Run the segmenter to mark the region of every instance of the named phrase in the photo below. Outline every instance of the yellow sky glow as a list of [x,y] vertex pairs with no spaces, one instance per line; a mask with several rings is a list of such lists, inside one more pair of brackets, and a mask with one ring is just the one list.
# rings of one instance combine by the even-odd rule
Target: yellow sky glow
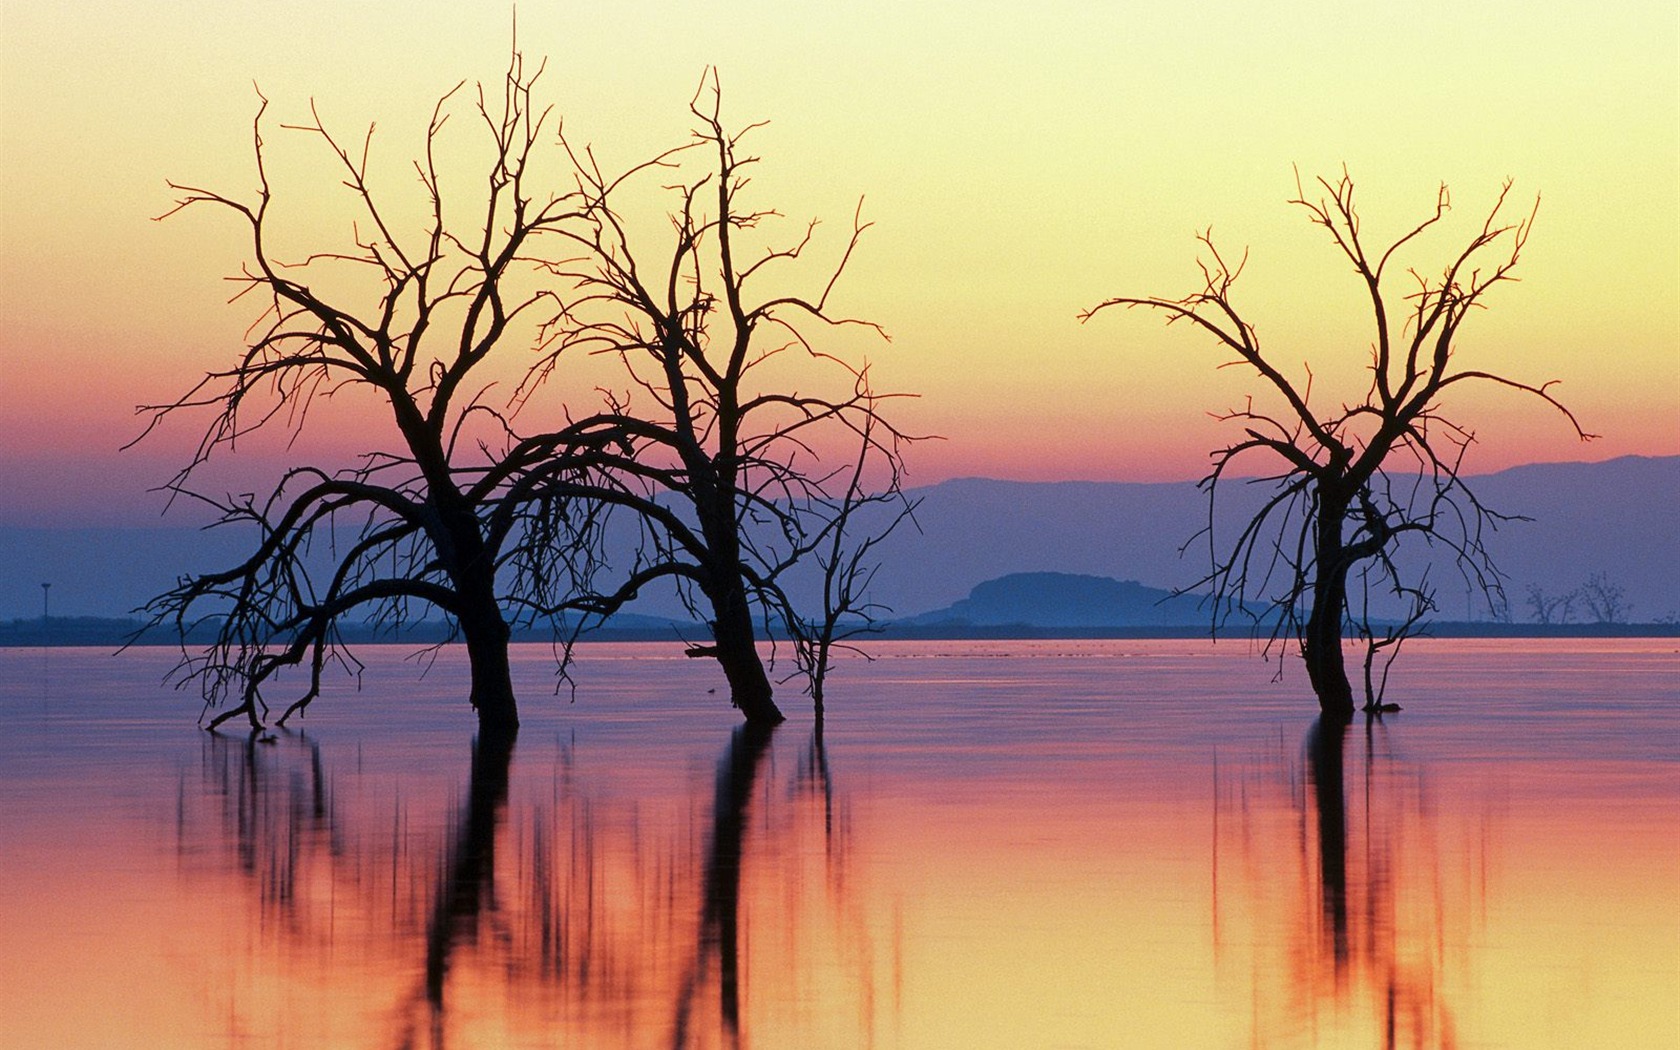
[[[1430,272],[1469,235],[1508,176],[1518,208],[1543,200],[1520,276],[1466,332],[1462,359],[1530,381],[1550,380],[1600,440],[1586,447],[1544,406],[1491,390],[1463,402],[1481,440],[1473,470],[1531,461],[1680,453],[1680,23],[1670,3],[1446,4],[1366,10],[1315,2],[1244,4],[1230,0],[1184,15],[1178,4],[862,4],[810,12],[760,2],[521,6],[521,48],[550,62],[543,83],[572,136],[620,166],[682,139],[686,102],[708,63],[721,68],[728,116],[760,121],[758,201],[786,213],[790,235],[816,215],[836,252],[859,196],[872,228],[839,291],[841,308],[884,324],[893,342],[867,348],[880,386],[922,395],[899,410],[908,429],[944,437],[912,452],[913,484],[959,475],[1161,480],[1197,477],[1220,434],[1206,418],[1250,388],[1205,342],[1141,314],[1109,314],[1081,327],[1077,312],[1113,294],[1185,294],[1196,286],[1194,232],[1211,227],[1222,247],[1252,250],[1239,298],[1281,362],[1310,362],[1324,383],[1357,367],[1369,343],[1353,275],[1288,200],[1294,175],[1354,173],[1371,238],[1393,237],[1426,214],[1440,181],[1453,187],[1453,219],[1411,257]],[[39,464],[78,455],[105,458],[137,431],[132,406],[172,396],[237,350],[250,310],[221,302],[245,248],[232,224],[207,214],[151,223],[171,202],[168,177],[242,194],[253,187],[249,126],[260,84],[276,123],[306,116],[309,98],[347,139],[377,120],[373,168],[395,194],[414,190],[408,170],[435,97],[461,79],[495,81],[505,64],[510,18],[506,4],[67,4],[9,8],[0,29],[0,434],[23,502],[45,512],[67,499]],[[321,152],[274,131],[270,138],[298,247],[341,243],[349,228]],[[162,460],[192,436],[184,425],[157,439]]]

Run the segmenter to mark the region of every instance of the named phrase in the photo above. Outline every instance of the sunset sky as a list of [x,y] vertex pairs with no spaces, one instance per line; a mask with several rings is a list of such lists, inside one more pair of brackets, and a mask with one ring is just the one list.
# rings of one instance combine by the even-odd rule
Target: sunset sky
[[[1019,479],[1179,480],[1199,476],[1220,434],[1205,414],[1232,404],[1251,383],[1201,339],[1140,314],[1109,313],[1082,327],[1075,315],[1108,296],[1194,291],[1197,230],[1250,257],[1238,300],[1282,363],[1311,362],[1327,398],[1362,363],[1369,341],[1353,273],[1289,200],[1295,175],[1353,173],[1369,238],[1389,240],[1428,214],[1439,182],[1452,187],[1452,219],[1404,260],[1430,273],[1467,239],[1509,176],[1517,213],[1543,200],[1518,276],[1466,330],[1461,361],[1556,388],[1599,440],[1582,446],[1562,419],[1531,400],[1492,390],[1454,405],[1483,439],[1470,464],[1479,472],[1526,462],[1680,452],[1680,23],[1671,1],[1350,5],[1319,2],[933,3],[794,6],[737,0],[726,3],[521,4],[520,47],[550,62],[540,87],[575,138],[618,167],[682,140],[687,103],[706,65],[718,66],[731,122],[771,121],[757,136],[756,202],[787,214],[789,236],[820,216],[819,251],[838,252],[857,198],[873,223],[840,289],[841,309],[880,322],[893,341],[868,348],[879,386],[921,395],[899,411],[908,429],[943,436],[912,451],[912,485],[972,474]],[[306,117],[309,98],[348,140],[377,120],[371,167],[403,189],[434,99],[461,79],[495,81],[507,63],[510,5],[484,2],[116,3],[9,4],[0,25],[0,436],[0,525],[155,521],[161,502],[144,490],[166,479],[197,433],[180,424],[119,455],[140,428],[134,405],[174,397],[238,350],[251,307],[223,302],[245,246],[232,222],[208,212],[152,223],[173,203],[167,178],[246,195],[255,186],[249,135],[260,86],[275,124]],[[287,218],[299,246],[343,247],[349,224],[310,195],[333,189],[324,155],[271,128],[278,177],[299,186]],[[309,435],[296,454],[329,459],[358,444],[351,433]]]

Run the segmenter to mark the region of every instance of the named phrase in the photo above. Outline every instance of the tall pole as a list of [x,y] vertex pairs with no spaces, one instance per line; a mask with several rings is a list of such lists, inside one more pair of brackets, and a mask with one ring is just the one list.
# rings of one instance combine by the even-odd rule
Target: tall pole
[[42,623],[44,629],[47,626],[49,617],[49,598],[51,582],[43,582],[41,586],[43,590],[43,610]]

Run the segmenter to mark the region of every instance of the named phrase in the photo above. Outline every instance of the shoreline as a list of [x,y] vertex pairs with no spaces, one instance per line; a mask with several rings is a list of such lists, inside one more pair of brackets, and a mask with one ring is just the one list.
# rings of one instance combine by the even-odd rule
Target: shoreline
[[[1149,626],[1106,625],[1054,626],[1030,624],[984,625],[950,622],[930,624],[885,624],[882,629],[857,636],[854,641],[886,640],[893,641],[1103,639],[1188,639],[1209,637],[1207,625]],[[183,639],[160,629],[134,639],[143,622],[136,620],[84,617],[57,617],[0,623],[0,648],[139,647],[177,646]],[[1680,622],[1550,624],[1442,621],[1431,624],[1416,637],[1544,639],[1551,638],[1680,638]],[[635,642],[640,641],[680,642],[704,635],[701,624],[601,627],[582,636],[579,641]],[[346,628],[344,641],[351,645],[431,645],[445,641],[447,631],[437,623],[420,623],[396,632]],[[548,630],[515,630],[513,643],[548,643],[556,640]],[[190,646],[209,644],[214,634],[211,627],[189,633],[184,642]],[[1241,629],[1221,632],[1220,638],[1235,639],[1253,635]]]

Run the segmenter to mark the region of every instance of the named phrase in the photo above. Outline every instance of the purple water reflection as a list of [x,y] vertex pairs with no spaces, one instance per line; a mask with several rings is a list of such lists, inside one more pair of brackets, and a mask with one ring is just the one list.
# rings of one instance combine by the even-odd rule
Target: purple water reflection
[[0,929],[0,1045],[990,1046],[1378,1045],[1653,1046],[1680,1041],[1680,836],[1680,659],[1672,640],[1601,642],[1424,641],[1409,651],[1394,690],[1405,712],[1326,737],[1294,667],[1282,684],[1240,644],[1172,641],[890,643],[838,669],[822,736],[799,716],[766,739],[741,735],[704,668],[660,647],[603,644],[582,652],[576,697],[555,695],[546,650],[522,650],[517,669],[526,723],[512,754],[474,753],[459,661],[447,652],[424,678],[399,650],[370,650],[365,690],[329,692],[294,733],[210,736],[193,728],[191,698],[159,686],[168,653],[0,652]]

